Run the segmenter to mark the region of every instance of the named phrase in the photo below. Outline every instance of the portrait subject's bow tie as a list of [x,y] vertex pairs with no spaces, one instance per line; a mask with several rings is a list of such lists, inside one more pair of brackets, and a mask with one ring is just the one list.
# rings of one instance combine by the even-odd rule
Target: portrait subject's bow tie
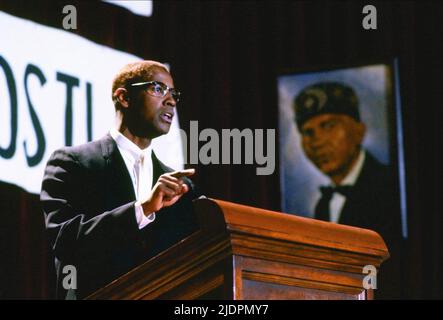
[[337,192],[347,197],[352,191],[353,186],[347,185],[341,185],[337,186],[322,186],[321,185],[320,190],[323,196],[328,197],[332,197],[333,193],[336,192]]

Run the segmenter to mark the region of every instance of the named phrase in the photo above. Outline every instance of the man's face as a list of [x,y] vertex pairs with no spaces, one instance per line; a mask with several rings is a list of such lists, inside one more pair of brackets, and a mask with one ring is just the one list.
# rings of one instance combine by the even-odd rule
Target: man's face
[[314,117],[305,122],[301,128],[302,146],[308,158],[324,173],[329,176],[340,175],[346,175],[350,170],[355,159],[358,155],[365,131],[365,127],[363,123],[357,121],[347,115],[327,114],[322,114]]
[[[144,86],[139,88],[135,87],[134,92],[131,96],[127,115],[128,117],[131,129],[137,136],[144,137],[152,139],[161,135],[168,133],[170,128],[175,111],[176,102],[172,97],[170,91],[163,97],[154,96],[146,92],[146,86]],[[153,81],[162,82],[170,88],[174,88],[173,79],[169,73],[161,69],[157,69],[149,81]]]

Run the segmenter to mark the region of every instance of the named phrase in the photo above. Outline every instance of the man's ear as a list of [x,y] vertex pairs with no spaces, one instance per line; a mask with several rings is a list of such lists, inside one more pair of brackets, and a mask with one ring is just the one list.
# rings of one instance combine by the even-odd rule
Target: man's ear
[[120,106],[124,108],[128,108],[129,104],[129,98],[128,91],[124,88],[119,88],[115,90],[114,95],[114,101],[118,102]]

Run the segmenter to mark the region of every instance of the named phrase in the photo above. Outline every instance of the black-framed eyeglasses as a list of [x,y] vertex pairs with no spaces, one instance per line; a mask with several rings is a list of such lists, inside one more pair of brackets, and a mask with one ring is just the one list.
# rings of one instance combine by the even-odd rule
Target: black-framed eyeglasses
[[157,81],[149,81],[147,82],[142,82],[131,84],[131,87],[145,86],[145,89],[147,93],[153,96],[158,97],[165,97],[169,90],[169,93],[170,91],[172,98],[176,101],[174,102],[179,102],[181,93],[178,89],[168,87],[167,85],[161,82]]

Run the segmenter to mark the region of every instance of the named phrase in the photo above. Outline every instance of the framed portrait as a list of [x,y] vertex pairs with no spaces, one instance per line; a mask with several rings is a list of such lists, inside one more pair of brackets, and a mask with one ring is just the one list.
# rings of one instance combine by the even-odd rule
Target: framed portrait
[[[319,206],[327,188],[336,187],[345,182],[351,186],[352,195],[329,199],[329,221],[340,223],[353,196],[357,197],[351,209],[355,218],[349,218],[345,224],[374,229],[368,219],[378,220],[383,218],[370,216],[365,210],[388,210],[390,215],[395,213],[396,222],[403,237],[407,237],[407,224],[401,107],[397,60],[347,66],[290,72],[281,75],[277,78],[279,106],[279,135],[281,202],[282,211],[312,218],[317,218]],[[380,209],[370,202],[387,202],[382,195],[389,199],[392,207]],[[348,124],[352,129],[342,129]],[[391,180],[384,180],[384,176],[389,176]],[[382,169],[385,173],[379,173],[378,167]],[[381,220],[376,223],[382,224]]]

